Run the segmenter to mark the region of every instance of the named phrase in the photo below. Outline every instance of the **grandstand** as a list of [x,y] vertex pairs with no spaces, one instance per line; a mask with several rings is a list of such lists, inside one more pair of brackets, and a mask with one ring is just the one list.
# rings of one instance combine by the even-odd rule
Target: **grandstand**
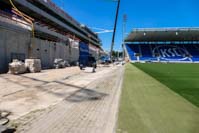
[[134,29],[128,36],[125,40],[125,48],[128,56],[132,63],[133,62],[176,62],[199,63],[199,28],[160,28],[158,29]]

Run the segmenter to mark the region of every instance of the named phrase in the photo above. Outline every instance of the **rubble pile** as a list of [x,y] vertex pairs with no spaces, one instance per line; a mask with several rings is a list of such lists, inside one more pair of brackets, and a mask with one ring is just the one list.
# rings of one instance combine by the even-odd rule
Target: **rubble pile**
[[9,63],[9,73],[12,74],[22,74],[26,72],[27,70],[27,68],[23,62],[15,59],[15,60],[12,61],[14,62]]
[[70,66],[68,62],[62,59],[55,59],[54,62],[54,66],[56,69],[68,67]]

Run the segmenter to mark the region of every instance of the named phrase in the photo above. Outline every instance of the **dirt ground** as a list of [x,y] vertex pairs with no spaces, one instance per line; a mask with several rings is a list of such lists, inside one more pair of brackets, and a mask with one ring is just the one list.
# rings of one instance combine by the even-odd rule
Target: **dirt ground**
[[[83,71],[80,71],[78,67],[73,67],[62,69],[45,70],[40,73],[35,73],[19,75],[14,75],[6,74],[0,75],[0,110],[5,110],[11,113],[9,117],[11,124],[18,127],[18,132],[38,132],[34,130],[37,128],[39,132],[51,132],[58,131],[57,126],[59,126],[59,132],[94,132],[92,131],[101,132],[113,132],[116,122],[117,107],[119,101],[120,91],[119,87],[121,83],[123,75],[123,66],[102,66],[97,68],[96,73],[92,73],[92,68],[87,68]],[[75,124],[71,124],[71,118],[74,123],[81,123],[83,117],[85,120],[80,127]],[[95,125],[98,121],[98,117],[103,118],[108,118],[99,122],[103,125]],[[109,123],[109,128],[102,128]],[[60,126],[60,122],[67,124]],[[45,121],[49,121],[49,124],[46,124]],[[90,118],[86,119],[87,114]],[[90,122],[92,118],[93,123]],[[43,122],[45,125],[41,126]],[[94,124],[92,126],[88,123]],[[110,119],[106,116],[110,116]]]

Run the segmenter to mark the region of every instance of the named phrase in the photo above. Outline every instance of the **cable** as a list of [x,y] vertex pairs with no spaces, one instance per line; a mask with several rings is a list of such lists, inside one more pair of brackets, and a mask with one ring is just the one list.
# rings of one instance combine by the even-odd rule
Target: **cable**
[[10,3],[16,12],[18,12],[17,16],[18,15],[20,15],[23,19],[24,17],[24,20],[31,24],[32,28],[32,36],[34,39],[35,35],[34,26],[33,19],[25,14],[23,13],[19,10],[18,9],[14,4],[12,1],[13,0],[9,0]]

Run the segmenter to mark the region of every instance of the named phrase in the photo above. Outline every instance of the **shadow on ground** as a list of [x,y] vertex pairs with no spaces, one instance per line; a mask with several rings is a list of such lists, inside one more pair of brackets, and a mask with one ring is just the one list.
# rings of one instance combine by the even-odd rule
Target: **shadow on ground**
[[[15,81],[12,80],[12,79],[2,76],[0,76],[0,78],[4,79],[8,82],[10,82],[21,86],[27,88],[35,88],[39,90],[40,91],[48,93],[54,95],[58,97],[65,97],[65,94],[57,92],[54,91],[48,88],[47,85],[52,85],[52,83],[56,83],[53,85],[61,85],[66,87],[65,89],[72,87],[73,88],[80,89],[76,92],[82,92],[84,91],[87,96],[92,97],[91,94],[94,95],[94,94],[101,95],[96,97],[102,97],[102,94],[96,94],[99,93],[94,91],[92,92],[91,90],[93,89],[85,88],[85,86],[79,86],[71,84],[68,84],[61,81],[56,80],[54,81],[45,81],[34,78],[29,77],[22,75],[16,75],[16,76],[29,79],[30,80],[42,83],[40,85],[36,85],[34,86],[30,84],[30,85],[25,84]],[[23,89],[21,90],[19,90],[15,92],[4,95],[3,96],[3,97],[7,97],[7,96],[15,94],[21,92],[26,91]],[[92,98],[86,98],[88,99],[92,99]],[[59,87],[56,88],[59,89]],[[94,99],[96,98],[93,98],[93,100]],[[88,91],[89,89],[90,91]],[[86,99],[85,97],[84,99]]]
[[81,88],[83,89],[79,89],[81,90],[76,91],[65,99],[66,100],[70,102],[78,102],[91,101],[100,100],[106,96],[107,96],[107,94],[98,92],[94,90],[92,90]]

